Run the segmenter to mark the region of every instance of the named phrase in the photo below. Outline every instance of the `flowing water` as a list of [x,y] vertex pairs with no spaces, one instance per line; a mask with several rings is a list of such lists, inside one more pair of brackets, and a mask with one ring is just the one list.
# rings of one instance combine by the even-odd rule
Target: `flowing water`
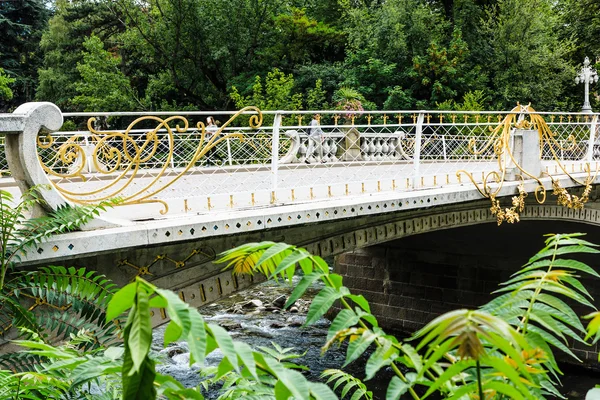
[[[345,359],[345,348],[333,349],[321,357],[321,348],[326,341],[327,331],[330,324],[328,320],[322,318],[309,327],[302,327],[311,298],[319,291],[318,287],[311,288],[303,298],[298,300],[293,310],[284,311],[272,304],[276,304],[291,293],[290,286],[271,281],[256,286],[203,308],[199,310],[208,322],[215,323],[227,329],[234,340],[242,341],[256,348],[259,346],[270,347],[273,342],[284,348],[294,348],[295,353],[305,353],[303,357],[295,361],[310,368],[304,373],[308,380],[317,381],[322,371],[328,368],[341,368]],[[198,368],[189,366],[189,351],[184,343],[173,343],[163,350],[162,341],[165,326],[155,329],[153,349],[160,354],[163,363],[157,366],[158,372],[172,376],[188,387],[197,386],[202,379]],[[565,374],[561,391],[568,399],[584,399],[587,391],[600,381],[600,375],[586,370],[563,367]],[[389,369],[383,371],[374,379],[365,383],[373,392],[376,399],[385,399],[385,391],[392,374]],[[365,357],[351,364],[346,370],[359,377],[363,377]],[[204,364],[207,366],[216,366],[220,361],[221,355],[218,350],[211,354]],[[215,399],[218,395],[218,386],[206,392],[207,399]]]

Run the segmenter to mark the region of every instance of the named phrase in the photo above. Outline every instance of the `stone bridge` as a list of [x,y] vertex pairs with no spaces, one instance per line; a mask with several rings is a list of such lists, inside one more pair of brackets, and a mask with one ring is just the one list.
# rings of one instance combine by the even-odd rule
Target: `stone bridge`
[[[411,330],[447,309],[482,304],[487,294],[538,249],[542,232],[586,231],[599,238],[600,206],[597,148],[597,114],[542,113],[520,106],[509,112],[388,111],[338,115],[339,111],[320,111],[319,130],[310,124],[311,112],[262,112],[252,107],[235,113],[210,113],[224,123],[208,130],[203,121],[209,113],[64,113],[50,103],[28,103],[11,114],[0,115],[0,132],[4,133],[5,171],[0,187],[16,194],[34,185],[41,189],[48,210],[64,204],[89,204],[116,197],[121,203],[79,231],[57,235],[23,257],[22,268],[45,264],[84,266],[100,271],[122,285],[139,275],[175,292],[195,307],[205,305],[252,283],[252,276],[235,276],[212,263],[218,253],[249,241],[281,241],[301,245],[323,257],[337,256],[335,265],[353,291],[365,294],[388,327]],[[156,314],[155,324],[164,323],[164,315]],[[507,224],[516,217],[523,221],[517,225]],[[561,194],[559,206],[552,193]],[[588,350],[582,357],[594,357]]]

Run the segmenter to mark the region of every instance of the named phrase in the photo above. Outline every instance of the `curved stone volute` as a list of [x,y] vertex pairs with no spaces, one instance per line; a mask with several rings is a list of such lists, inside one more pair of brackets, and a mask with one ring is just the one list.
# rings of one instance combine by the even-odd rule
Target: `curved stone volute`
[[52,186],[39,161],[37,150],[37,138],[40,130],[54,131],[59,130],[63,123],[63,117],[59,108],[54,104],[47,102],[34,102],[21,105],[14,111],[13,116],[22,119],[21,132],[12,132],[6,135],[5,148],[8,164],[12,175],[22,192],[29,190],[33,186],[39,185],[42,196],[45,202],[44,207],[53,210],[69,202]]
[[[60,129],[63,123],[63,117],[59,108],[54,104],[47,102],[31,102],[20,106],[11,114],[0,117],[0,133],[5,133],[5,149],[8,166],[21,192],[25,192],[34,186],[38,186],[44,202],[41,206],[49,211],[56,210],[59,206],[67,204],[74,205],[73,203],[64,198],[52,184],[48,176],[43,169],[39,160],[37,151],[38,143],[37,138],[41,130],[56,131]],[[115,218],[97,217],[80,228],[84,230],[118,226],[131,224],[131,222]],[[45,213],[40,206],[32,212],[35,216]],[[6,124],[2,123],[5,118]]]

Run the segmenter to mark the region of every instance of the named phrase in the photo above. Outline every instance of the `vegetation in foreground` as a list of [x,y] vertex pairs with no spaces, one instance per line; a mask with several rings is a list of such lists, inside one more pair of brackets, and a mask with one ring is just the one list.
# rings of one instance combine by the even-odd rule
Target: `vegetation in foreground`
[[[345,366],[369,351],[365,369],[366,381],[386,367],[394,372],[387,391],[387,399],[411,398],[423,399],[434,393],[453,399],[541,399],[551,396],[561,397],[557,388],[561,373],[553,352],[558,350],[578,359],[567,347],[567,337],[585,343],[599,339],[600,315],[592,304],[590,295],[578,279],[579,274],[599,277],[595,270],[585,264],[567,257],[581,253],[598,253],[597,246],[582,239],[580,234],[548,236],[545,247],[497,290],[498,297],[476,310],[457,310],[439,316],[408,340],[402,341],[383,332],[364,297],[351,294],[343,284],[342,277],[329,271],[329,267],[320,257],[309,254],[306,250],[282,243],[263,242],[244,245],[223,254],[220,260],[237,273],[262,273],[271,278],[291,281],[299,266],[303,275],[287,301],[287,307],[300,297],[314,281],[321,280],[325,285],[313,300],[306,318],[307,326],[323,316],[336,302],[342,309],[333,320],[323,352],[340,343],[348,341]],[[177,341],[186,341],[190,350],[190,364],[202,364],[207,355],[219,348],[224,356],[208,382],[223,382],[220,398],[301,399],[373,398],[363,382],[339,370],[326,371],[323,377],[332,387],[320,382],[306,381],[288,348],[254,349],[244,343],[234,341],[222,327],[205,322],[198,311],[190,307],[171,291],[160,289],[140,278],[132,282],[107,298],[104,320],[119,326],[122,344],[97,344],[95,330],[85,329],[70,334],[70,341],[55,345],[29,329],[21,329],[30,339],[15,341],[26,349],[22,354],[38,361],[34,368],[19,372],[5,370],[0,373],[0,398],[22,399],[41,398],[203,399],[202,387],[186,388],[172,378],[156,373],[156,361],[150,352],[152,336],[151,313],[152,309],[165,309],[170,320],[164,335],[164,345]],[[578,316],[565,300],[576,303],[593,311],[587,333]],[[74,287],[67,285],[65,291],[73,291]]]

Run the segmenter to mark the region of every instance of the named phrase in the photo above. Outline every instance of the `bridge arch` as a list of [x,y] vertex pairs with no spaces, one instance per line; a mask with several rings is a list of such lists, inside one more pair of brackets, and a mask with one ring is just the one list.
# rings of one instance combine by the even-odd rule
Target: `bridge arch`
[[[411,333],[442,313],[459,308],[475,308],[491,300],[493,291],[543,246],[543,233],[588,232],[588,240],[600,244],[600,211],[595,203],[581,210],[574,210],[552,205],[529,204],[521,215],[522,220],[519,224],[498,226],[485,203],[477,203],[460,210],[445,210],[427,215],[412,216],[392,224],[384,224],[363,230],[372,240],[354,245],[354,249],[339,253],[331,244],[325,250],[336,254],[334,271],[344,276],[344,284],[355,294],[361,294],[369,300],[373,314],[377,316],[382,328]],[[596,363],[599,350],[597,346],[584,348],[571,343],[571,349],[585,362]],[[600,298],[600,287],[597,280],[584,277],[583,282],[594,298]],[[599,267],[598,257],[582,255],[581,259],[594,268]],[[347,235],[359,235],[359,231],[346,234],[346,248],[350,248],[353,243]],[[575,307],[575,311],[580,315],[586,315],[591,310]]]
[[[490,211],[488,201],[479,201],[465,206],[441,207],[438,211],[434,208],[411,213],[402,214],[394,220],[362,227],[312,242],[307,244],[307,248],[315,254],[323,256],[333,256],[347,252],[394,240],[435,231],[451,229],[483,224],[496,224],[496,218]],[[520,217],[522,222],[533,221],[556,221],[571,222],[594,226],[600,226],[600,202],[590,202],[585,208],[577,210],[549,204],[540,204],[533,202],[526,206]]]

